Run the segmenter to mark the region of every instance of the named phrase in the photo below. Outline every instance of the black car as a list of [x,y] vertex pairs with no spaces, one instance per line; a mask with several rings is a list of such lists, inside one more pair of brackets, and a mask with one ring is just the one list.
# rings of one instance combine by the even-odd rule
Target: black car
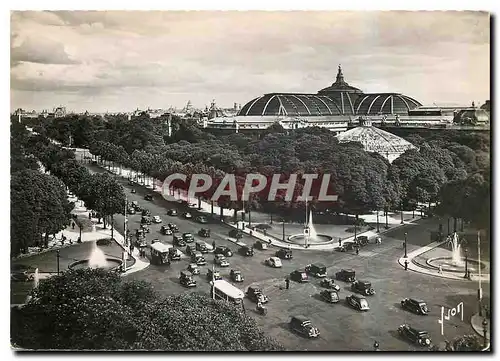
[[334,275],[337,280],[341,280],[347,282],[354,282],[355,280],[355,271],[351,269],[342,269],[342,270],[338,272]]
[[310,274],[316,277],[323,278],[327,276],[326,266],[324,264],[318,263],[313,263],[315,264],[310,264],[305,267],[305,271],[309,274]]
[[196,251],[195,247],[194,247],[191,245],[187,245],[185,253],[190,256]]
[[190,233],[183,233],[182,237],[185,242],[188,243],[194,242],[194,238],[192,234]]
[[196,222],[197,221],[202,224],[204,224],[208,223],[208,221],[206,217],[204,216],[197,216],[196,218]]
[[131,215],[134,215],[136,212],[135,208],[131,206],[127,208],[127,213]]
[[307,273],[306,274],[305,270],[294,270],[290,275],[290,279],[297,282],[301,283],[308,282],[309,280]]
[[245,256],[253,256],[254,254],[254,252],[253,247],[245,246],[243,246],[239,248],[238,251],[239,254]]
[[206,243],[204,242],[196,242],[195,245],[195,249],[203,253],[208,253],[208,249]]
[[201,266],[206,265],[206,261],[201,252],[197,251],[194,251],[191,256],[191,262],[195,263],[199,266]]
[[195,287],[196,285],[196,280],[193,279],[193,276],[191,272],[187,271],[181,271],[179,280],[180,284],[184,286],[189,288],[191,287]]
[[173,244],[174,246],[178,246],[182,247],[186,246],[186,242],[182,239],[182,237],[178,235],[174,235],[173,238]]
[[356,239],[357,243],[361,246],[364,246],[368,244],[368,240],[369,241],[367,236],[358,236]]
[[209,281],[214,280],[221,280],[223,279],[218,270],[213,270],[209,268],[207,271],[207,278]]
[[310,338],[314,338],[319,337],[320,333],[318,329],[312,325],[312,323],[309,319],[304,316],[293,316],[289,323],[290,328],[294,331],[306,337]]
[[367,301],[366,298],[359,296],[355,295],[351,295],[346,297],[346,302],[347,302],[349,306],[360,311],[367,311],[369,310],[369,306]]
[[171,229],[168,226],[162,225],[160,229],[161,234],[166,235],[171,235],[173,233]]
[[132,194],[135,194],[136,192],[135,188],[134,190],[133,188],[131,191]]
[[423,315],[427,315],[429,312],[428,308],[425,302],[420,300],[406,298],[401,301],[401,307],[410,311],[414,313]]
[[145,195],[144,199],[148,201],[152,201],[153,199],[153,195],[149,194]]
[[230,279],[234,282],[243,282],[244,280],[244,278],[240,270],[238,270],[232,269],[230,272]]
[[344,242],[341,246],[336,248],[337,251],[343,252],[350,251],[354,249],[354,243],[352,242]]
[[170,260],[180,260],[181,258],[181,254],[179,250],[177,248],[173,247],[171,248],[169,248],[169,256]]
[[352,291],[355,292],[365,295],[373,295],[375,294],[375,290],[371,287],[371,282],[365,281],[356,281],[352,283],[351,288]]
[[167,212],[168,215],[171,216],[177,216],[178,214],[176,209],[169,209]]
[[208,229],[202,228],[198,233],[199,236],[207,238],[210,237],[211,233],[210,229]]
[[216,254],[221,254],[227,257],[229,257],[233,256],[233,252],[227,247],[225,246],[218,246],[214,249],[213,253]]
[[278,257],[282,259],[287,259],[289,260],[293,258],[292,251],[288,249],[280,249],[275,253],[276,257]]
[[320,283],[320,286],[330,289],[332,289],[336,291],[340,291],[340,286],[337,284],[336,284],[334,280],[330,278],[323,278]]
[[257,286],[249,286],[247,290],[246,295],[250,300],[256,303],[260,301],[262,303],[266,303],[269,301],[268,297],[263,294],[261,289]]
[[145,224],[150,225],[152,222],[150,217],[146,216],[142,216],[141,220],[141,224]]
[[241,230],[237,229],[233,229],[229,231],[229,236],[233,238],[239,239],[243,237],[243,232]]
[[179,228],[177,227],[178,226],[172,223],[168,223],[168,226],[173,233],[179,232]]
[[259,240],[255,242],[254,247],[260,250],[266,250],[268,248],[268,244],[266,242]]
[[149,210],[145,209],[143,209],[141,214],[143,215],[141,216],[151,216],[151,212]]
[[329,303],[335,303],[339,302],[339,297],[337,292],[332,290],[324,290],[320,292],[320,297],[325,301]]
[[398,332],[403,338],[407,339],[412,342],[421,346],[431,346],[431,340],[427,331],[420,331],[415,329],[407,324],[403,324],[398,327]]

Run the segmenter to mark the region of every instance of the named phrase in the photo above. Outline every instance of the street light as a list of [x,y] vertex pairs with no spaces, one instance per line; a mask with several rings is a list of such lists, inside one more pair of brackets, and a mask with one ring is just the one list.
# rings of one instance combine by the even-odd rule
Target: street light
[[380,232],[379,227],[379,210],[377,210],[377,233],[378,233]]
[[482,322],[483,330],[483,346],[486,347],[487,347],[487,328],[488,322],[485,317]]
[[405,232],[404,237],[405,235],[404,242],[404,249],[405,255],[404,253],[404,258],[407,258],[407,232]]
[[468,278],[468,249],[466,248],[464,249],[465,257],[465,273],[464,278]]
[[56,250],[57,264],[57,273],[59,276],[60,272],[60,250],[58,250],[60,249]]

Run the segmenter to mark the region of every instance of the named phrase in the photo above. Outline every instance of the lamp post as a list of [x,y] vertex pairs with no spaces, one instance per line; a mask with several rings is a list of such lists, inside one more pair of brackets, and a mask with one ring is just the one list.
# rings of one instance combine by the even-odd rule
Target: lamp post
[[465,273],[464,278],[468,278],[468,249],[466,248],[464,249],[465,257]]
[[283,219],[282,226],[282,239],[284,243],[285,241],[285,219]]
[[377,233],[378,233],[380,232],[379,227],[379,210],[377,210]]
[[483,330],[483,346],[486,347],[487,347],[487,328],[488,322],[485,317],[482,322]]
[[448,236],[450,233],[450,218],[448,217],[447,225],[448,227]]
[[58,250],[60,249],[56,250],[57,264],[57,273],[59,276],[60,272],[60,250]]
[[404,237],[405,235],[404,242],[404,258],[407,258],[407,232],[405,232]]

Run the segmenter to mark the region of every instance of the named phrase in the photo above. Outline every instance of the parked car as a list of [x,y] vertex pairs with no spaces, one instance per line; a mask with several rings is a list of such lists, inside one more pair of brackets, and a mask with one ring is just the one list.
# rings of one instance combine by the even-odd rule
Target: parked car
[[197,216],[196,219],[196,221],[202,224],[204,224],[208,223],[208,221],[206,217],[204,216]]
[[140,207],[138,203],[138,201],[132,201],[131,204],[131,206],[135,208],[136,211],[141,211]]
[[258,241],[255,242],[254,247],[255,248],[260,250],[264,250],[268,249],[268,244],[266,242],[258,240]]
[[358,236],[356,239],[357,243],[361,246],[364,246],[368,244],[368,240],[369,241],[367,236]]
[[340,247],[336,247],[336,250],[342,252],[350,251],[354,249],[354,243],[352,242],[344,242]]
[[131,215],[134,215],[136,212],[135,208],[131,206],[127,208],[127,213]]
[[158,224],[158,223],[162,223],[162,219],[158,216],[154,216],[153,219],[153,223]]
[[207,279],[211,281],[212,280],[221,280],[222,278],[219,271],[217,270],[213,270],[209,268],[207,271]]
[[151,218],[147,216],[142,216],[141,219],[141,224],[145,224],[149,225],[153,222],[151,222]]
[[323,278],[327,276],[326,266],[324,264],[320,263],[312,263],[314,264],[310,264],[305,267],[305,271],[309,274],[310,274],[316,277]]
[[195,248],[198,252],[199,251],[204,254],[204,253],[208,253],[208,249],[206,243],[204,242],[196,242],[195,244]]
[[263,294],[263,293],[260,287],[256,286],[249,286],[247,290],[246,295],[250,300],[256,303],[260,301],[262,303],[267,303],[269,300],[267,296]]
[[195,287],[196,286],[196,282],[193,278],[193,275],[188,271],[181,271],[179,280],[181,285],[182,285],[189,288],[191,287]]
[[290,273],[290,279],[297,282],[301,283],[308,282],[309,280],[309,278],[305,270],[296,270]]
[[186,254],[190,256],[193,255],[193,254],[196,250],[195,249],[192,245],[187,245],[186,250]]
[[351,295],[346,297],[346,302],[347,302],[349,306],[360,311],[365,311],[369,310],[369,306],[367,301],[365,297],[355,295]]
[[371,282],[365,281],[355,281],[351,286],[351,291],[359,293],[367,296],[369,295],[373,295],[375,294],[375,290],[371,287]]
[[136,189],[131,189],[131,193],[134,194],[136,193]]
[[206,261],[201,252],[197,251],[195,251],[191,256],[191,261],[196,263],[196,264],[200,266],[205,265],[206,265]]
[[178,214],[176,209],[169,209],[167,212],[168,215],[171,216],[177,216]]
[[199,206],[195,203],[187,203],[188,208],[197,209],[198,207]]
[[293,258],[292,251],[288,249],[280,249],[274,254],[281,259],[285,259],[289,260]]
[[173,238],[173,245],[176,246],[182,247],[186,246],[186,243],[180,235],[174,235]]
[[146,231],[142,228],[138,229],[135,230],[135,235],[137,238],[144,237],[145,237],[145,235]]
[[280,258],[276,257],[270,257],[265,260],[265,264],[271,267],[276,268],[280,268],[282,267],[282,263]]
[[184,218],[188,219],[192,219],[192,214],[189,212],[185,212],[183,215]]
[[189,243],[194,242],[194,238],[192,234],[190,233],[183,233],[183,240],[187,243]]
[[241,230],[237,229],[231,229],[229,232],[229,236],[233,238],[239,239],[243,237],[243,232]]
[[172,231],[168,226],[162,225],[160,231],[163,235],[172,235]]
[[168,226],[170,230],[174,233],[179,232],[179,230],[178,226],[172,223],[168,223]]
[[141,224],[140,226],[144,233],[150,233],[150,229],[147,224]]
[[151,216],[151,212],[147,209],[143,209],[141,213],[142,216]]
[[230,248],[229,248],[225,246],[216,246],[216,247],[213,252],[215,254],[221,254],[227,257],[229,257],[233,256],[233,253]]
[[240,270],[238,270],[232,269],[230,272],[230,279],[234,282],[243,282],[244,280],[244,278]]
[[342,269],[342,270],[338,272],[334,275],[337,280],[341,280],[347,282],[354,282],[355,280],[355,271],[351,269]]
[[300,316],[293,316],[289,323],[290,329],[306,337],[311,338],[315,338],[319,336],[320,332],[318,328],[314,327],[312,323],[309,319],[304,316],[298,315]]
[[169,254],[170,260],[180,260],[181,258],[181,253],[177,248],[173,247],[171,248],[169,248]]
[[253,256],[254,254],[253,247],[245,246],[241,246],[238,250],[239,254],[245,256]]
[[227,267],[230,265],[225,256],[221,254],[216,254],[214,260],[215,264],[219,265],[221,267]]
[[320,283],[320,286],[337,291],[337,292],[340,291],[340,286],[337,284],[335,282],[332,278],[323,278]]
[[320,297],[325,301],[329,303],[338,303],[339,301],[339,297],[337,292],[332,290],[322,290],[320,293]]
[[187,268],[187,271],[191,272],[194,275],[198,275],[200,274],[200,270],[197,264],[195,263],[190,263]]
[[148,194],[146,195],[145,195],[144,199],[148,201],[153,201],[153,196],[152,194]]
[[412,342],[421,346],[431,346],[431,340],[427,331],[420,331],[414,328],[407,324],[403,324],[398,327],[398,332],[400,336]]
[[208,229],[202,228],[198,233],[199,236],[207,238],[210,237],[211,233],[210,229]]
[[424,301],[408,298],[406,298],[401,301],[401,307],[414,313],[423,315],[427,315],[429,312],[427,305]]

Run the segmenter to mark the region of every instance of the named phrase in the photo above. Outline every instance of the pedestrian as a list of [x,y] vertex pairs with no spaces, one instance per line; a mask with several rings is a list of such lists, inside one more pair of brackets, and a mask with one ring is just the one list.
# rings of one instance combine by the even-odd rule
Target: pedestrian
[[288,290],[289,289],[290,281],[289,277],[287,276],[285,280],[286,289]]
[[440,264],[438,270],[439,274],[442,274],[442,267]]
[[359,255],[359,246],[357,246],[356,249],[356,255]]
[[75,226],[75,222],[72,222],[72,228],[74,231]]
[[212,247],[214,251],[216,247],[215,239],[212,243]]
[[377,244],[381,244],[381,237],[379,236],[376,238]]
[[404,264],[405,266],[405,271],[407,271],[408,267],[408,260],[405,260]]
[[338,244],[339,242],[339,247],[341,247],[342,246],[341,241],[342,243],[342,238],[339,237]]
[[132,254],[134,250],[134,246],[132,243],[129,248],[130,250],[130,254]]

